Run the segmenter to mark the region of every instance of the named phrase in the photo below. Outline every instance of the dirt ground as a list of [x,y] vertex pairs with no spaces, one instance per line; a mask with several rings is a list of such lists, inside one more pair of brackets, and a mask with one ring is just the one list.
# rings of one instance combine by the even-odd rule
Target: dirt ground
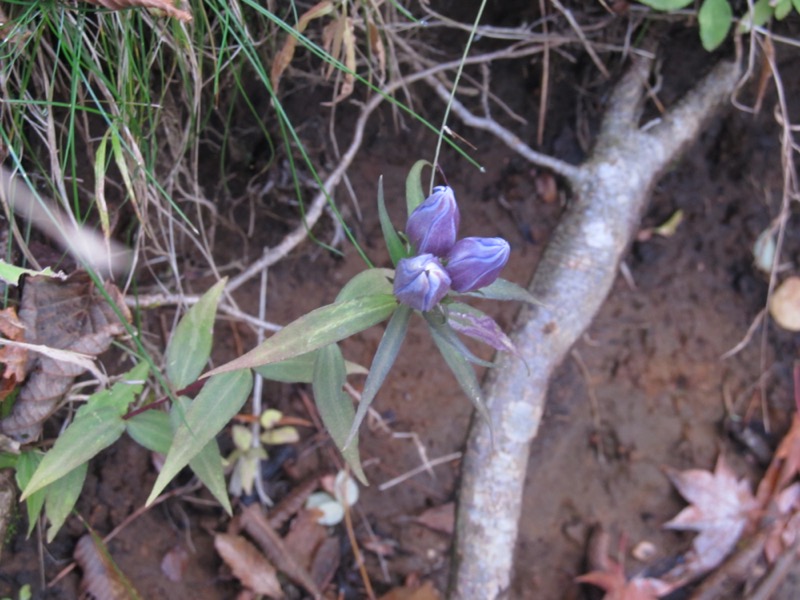
[[[722,355],[740,342],[765,303],[768,281],[753,265],[751,244],[777,213],[782,185],[778,131],[766,107],[758,117],[728,108],[655,188],[642,230],[662,224],[680,209],[684,217],[673,236],[637,240],[624,263],[630,277],[620,275],[599,316],[553,379],[544,420],[530,458],[512,598],[596,598],[596,592],[573,581],[586,570],[587,540],[599,526],[624,542],[629,573],[646,567],[629,555],[643,541],[655,547],[649,566],[676,556],[689,546],[692,535],[661,529],[685,505],[661,469],[711,468],[722,452],[738,474],[755,482],[765,467],[729,434],[733,415],[745,418],[745,425],[773,448],[788,425],[793,407],[792,368],[798,352],[797,336],[770,325],[737,354],[724,360]],[[407,337],[397,365],[375,404],[390,432],[370,421],[362,432],[362,457],[372,485],[363,490],[353,521],[362,542],[374,535],[393,549],[383,572],[375,554],[366,551],[368,570],[379,593],[412,578],[430,579],[442,591],[447,581],[450,536],[416,523],[414,517],[457,500],[459,461],[454,458],[381,492],[380,485],[422,464],[418,441],[431,461],[462,450],[472,409],[418,322]],[[113,558],[145,598],[235,598],[239,587],[213,550],[212,533],[226,528],[225,515],[201,491],[192,498],[175,497],[142,514],[108,545]],[[485,134],[467,132],[487,173],[483,174],[448,155],[442,161],[463,210],[462,235],[500,235],[511,241],[512,257],[503,277],[526,285],[569,194],[550,204],[535,194],[537,172]],[[428,136],[419,131],[397,136],[386,111],[371,124],[371,136],[350,174],[362,217],[360,221],[342,188],[337,196],[358,239],[376,264],[387,263],[373,204],[378,176],[382,174],[392,215],[401,222],[403,178]],[[128,441],[114,445],[92,463],[77,513],[104,535],[143,505],[157,474],[148,452]],[[308,242],[270,271],[267,319],[282,324],[332,300],[340,286],[363,266],[355,251],[347,249],[342,259]],[[85,528],[74,516],[50,546],[24,536],[24,518],[4,553],[0,577],[0,595],[10,595],[24,583],[32,584],[37,598],[76,598],[80,577],[76,571],[45,592],[41,587],[71,562],[74,544]],[[583,155],[580,123],[595,131],[602,108],[600,87],[582,98],[573,83],[580,69],[567,66],[556,78],[544,150],[575,162]],[[334,468],[330,446],[308,433],[287,466],[272,477],[269,491],[279,499],[305,474]],[[523,64],[511,64],[493,75],[503,98],[531,123],[536,123],[535,78]],[[340,526],[330,533],[341,541],[342,565],[335,581],[347,599],[364,597],[344,529]],[[302,418],[309,418],[298,386],[268,385],[265,403]],[[235,234],[220,231],[218,264],[253,260],[273,233],[258,233],[244,256],[224,254],[240,246]],[[375,328],[343,345],[348,358],[368,365],[382,333]],[[179,582],[170,581],[161,570],[162,558],[177,546],[188,553],[187,568]],[[215,361],[231,359],[236,346],[231,323],[218,323]],[[796,217],[789,223],[786,258],[796,271],[800,249]],[[243,310],[256,312],[258,287],[253,281],[235,294]],[[787,599],[800,595],[800,569],[795,569],[776,598]],[[486,307],[508,331],[514,322],[514,305]],[[666,79],[663,99],[669,103],[687,83]],[[187,280],[190,292],[203,292],[209,279]],[[783,73],[800,73],[800,62],[785,63]],[[239,326],[245,349],[255,341]],[[699,64],[700,50],[694,46],[686,54]],[[766,432],[761,402],[767,407],[770,431]],[[519,133],[532,140],[532,124]]]

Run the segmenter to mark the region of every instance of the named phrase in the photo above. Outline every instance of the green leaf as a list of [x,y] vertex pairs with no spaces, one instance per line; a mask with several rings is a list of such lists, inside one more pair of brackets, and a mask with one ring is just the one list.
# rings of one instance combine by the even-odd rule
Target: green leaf
[[406,179],[406,192],[407,212],[409,217],[414,209],[422,203],[426,196],[423,190],[421,179],[422,169],[427,166],[432,166],[431,163],[425,160],[418,160],[412,167]]
[[[36,451],[27,451],[21,453],[18,458],[15,476],[19,489],[24,489],[29,483],[34,473],[37,469],[43,458],[43,453]],[[26,508],[28,519],[28,527],[27,536],[29,536],[34,529],[47,495],[44,489],[30,495],[26,500]]]
[[492,425],[491,420],[483,398],[479,382],[475,373],[471,365],[461,353],[454,349],[452,345],[444,339],[431,327],[431,335],[436,345],[459,384],[477,410],[481,417],[485,419],[489,425],[491,431]]
[[[745,33],[751,31],[753,27],[759,27],[767,23],[774,13],[774,9],[771,5],[770,0],[757,0],[753,5],[752,12],[748,11],[748,13],[742,17],[738,28],[740,32]],[[800,5],[800,0],[793,1]]]
[[[211,377],[198,395],[184,412],[184,419],[177,428],[163,467],[145,504],[150,505],[166,486],[223,428],[244,404],[252,388],[253,378],[249,369]],[[179,409],[177,404],[173,410]]]
[[529,291],[519,285],[501,278],[499,278],[491,284],[472,292],[465,294],[470,296],[502,301],[519,301],[544,306]]
[[672,11],[681,9],[686,7],[693,3],[695,0],[640,0],[641,3],[660,11]]
[[394,277],[394,272],[392,269],[380,268],[372,268],[360,272],[348,281],[340,291],[335,300],[335,303],[341,303],[346,301],[369,296],[393,294],[393,284],[388,280]]
[[40,271],[19,267],[8,263],[0,259],[0,279],[11,285],[18,286],[20,277],[24,275],[30,275],[35,276],[39,275],[48,277],[64,279],[65,277],[63,273],[55,273],[48,267]]
[[[794,7],[796,12],[800,13],[800,0],[792,0],[792,3]],[[770,0],[766,0],[768,1]]]
[[194,306],[190,308],[177,325],[166,351],[166,367],[167,377],[176,390],[180,390],[197,379],[201,373],[208,360],[212,346],[213,327],[215,320],[218,302],[227,280],[225,277],[207,291]]
[[717,48],[725,39],[731,27],[733,14],[728,0],[704,0],[703,4],[698,14],[698,21],[702,45],[709,52]]
[[313,389],[316,405],[322,420],[329,432],[334,442],[358,479],[367,486],[367,481],[360,461],[357,436],[349,445],[345,446],[354,419],[355,413],[351,399],[343,390],[345,379],[345,372],[344,361],[338,345],[331,344],[320,349],[316,359]]
[[14,454],[10,452],[0,452],[0,470],[7,468],[12,468],[16,469],[17,463],[19,456],[18,454]]
[[358,408],[352,426],[345,442],[346,447],[356,435],[361,423],[365,417],[369,408],[385,380],[395,361],[407,332],[412,309],[404,305],[400,305],[391,317],[374,357],[362,392]]
[[190,468],[222,506],[228,515],[232,516],[232,509],[227,491],[222,458],[216,439],[212,439],[203,448],[189,463]]
[[[311,383],[313,379],[314,366],[317,351],[308,353],[279,362],[255,367],[254,371],[266,379],[288,383]],[[356,363],[345,361],[347,375],[363,375],[368,373],[367,369]]]
[[47,542],[51,543],[75,506],[82,490],[88,468],[88,461],[80,465],[47,487],[45,491],[46,495],[45,512],[50,524],[46,536]]
[[775,18],[780,21],[784,19],[790,12],[792,7],[792,0],[779,0],[774,9]]
[[358,333],[388,318],[399,304],[393,295],[382,294],[375,296],[369,296],[324,306],[309,313],[291,323],[276,333],[259,346],[242,356],[211,371],[208,375],[212,375],[281,361],[310,352]]
[[396,266],[400,259],[405,258],[408,254],[405,245],[400,238],[396,230],[391,221],[385,206],[383,182],[383,176],[380,176],[378,186],[378,195],[377,199],[379,219],[384,239],[393,265]]
[[110,389],[93,394],[77,412],[74,420],[58,438],[53,446],[47,453],[23,492],[21,499],[25,499],[32,494],[59,479],[80,465],[86,462],[118,439],[126,429],[125,423],[121,418],[136,395],[141,392],[148,369],[147,363],[142,362],[124,376],[123,380],[117,383]]
[[158,410],[149,410],[138,414],[125,421],[127,434],[143,447],[151,451],[166,455],[169,450],[173,436],[173,431],[168,414]]

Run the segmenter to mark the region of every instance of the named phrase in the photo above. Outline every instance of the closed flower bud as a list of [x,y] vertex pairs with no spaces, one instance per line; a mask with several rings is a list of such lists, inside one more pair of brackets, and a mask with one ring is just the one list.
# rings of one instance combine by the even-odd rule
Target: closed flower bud
[[510,246],[504,239],[497,237],[493,238],[469,237],[458,241],[452,248],[447,257],[446,269],[450,277],[452,289],[458,292],[467,292],[476,290],[493,283],[508,260],[510,252]]
[[443,256],[448,253],[455,243],[460,222],[460,215],[453,191],[449,186],[436,186],[431,195],[415,209],[409,217],[407,222],[406,233],[418,254],[432,254],[436,256]]
[[410,258],[401,259],[396,267],[393,292],[398,301],[415,309],[423,311],[429,311],[445,296],[450,289],[450,277],[437,258],[430,254],[423,254]]

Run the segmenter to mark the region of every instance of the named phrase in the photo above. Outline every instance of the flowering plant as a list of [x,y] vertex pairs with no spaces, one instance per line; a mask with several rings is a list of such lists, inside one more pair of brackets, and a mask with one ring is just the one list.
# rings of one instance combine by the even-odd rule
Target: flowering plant
[[[382,231],[394,268],[369,268],[353,277],[342,289],[334,302],[302,316],[244,355],[211,371],[208,375],[250,368],[267,378],[311,383],[318,410],[333,439],[358,478],[366,483],[358,453],[358,429],[396,359],[407,331],[411,315],[416,311],[425,320],[435,343],[463,390],[485,418],[486,411],[477,377],[470,363],[494,366],[474,356],[457,334],[468,336],[501,351],[516,352],[513,344],[493,319],[481,311],[460,301],[462,295],[501,300],[535,301],[524,288],[500,278],[499,274],[509,258],[510,246],[503,238],[470,237],[457,239],[461,217],[452,188],[439,185],[427,199],[422,192],[421,171],[429,163],[419,160],[412,168],[406,182],[407,223],[403,234],[395,230],[386,210],[381,179],[378,190],[378,209]],[[367,375],[357,411],[343,389],[347,373],[358,371],[348,368],[337,342],[388,319],[388,323]]]

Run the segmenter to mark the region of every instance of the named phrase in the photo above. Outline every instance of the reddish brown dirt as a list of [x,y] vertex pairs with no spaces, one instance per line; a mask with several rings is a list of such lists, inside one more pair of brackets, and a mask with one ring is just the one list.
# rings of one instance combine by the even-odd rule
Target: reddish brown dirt
[[[756,119],[730,109],[657,186],[643,228],[660,224],[680,208],[685,218],[672,237],[636,242],[626,260],[630,281],[620,276],[601,313],[553,380],[544,421],[531,453],[512,598],[594,598],[573,579],[585,570],[586,542],[592,528],[601,526],[626,539],[628,549],[645,540],[654,543],[657,560],[674,556],[689,547],[691,536],[665,531],[660,527],[684,505],[661,470],[661,466],[710,468],[723,451],[739,474],[755,480],[762,468],[725,433],[726,407],[761,424],[760,394],[763,390],[774,433],[764,439],[773,444],[786,425],[793,405],[790,370],[797,353],[797,338],[770,325],[763,343],[760,334],[738,355],[723,361],[720,356],[740,341],[765,302],[767,280],[752,267],[751,244],[776,213],[781,183],[778,136],[767,115]],[[374,555],[366,557],[374,583],[383,591],[411,575],[431,579],[442,590],[447,577],[449,537],[410,522],[423,510],[457,500],[458,461],[449,462],[382,492],[378,486],[422,463],[414,441],[388,434],[369,422],[362,432],[362,456],[372,485],[363,492],[355,522],[359,535],[366,539],[365,518],[380,538],[395,545],[395,555],[387,559],[389,580],[385,581]],[[149,511],[121,532],[109,548],[115,560],[146,598],[234,598],[238,588],[213,551],[211,532],[226,527],[221,511],[210,505],[173,499]],[[483,175],[447,157],[448,175],[463,208],[463,235],[503,235],[514,249],[505,277],[525,285],[563,206],[544,203],[533,194],[535,173],[486,136],[471,136],[488,171]],[[412,327],[394,371],[374,405],[395,433],[415,433],[431,460],[462,449],[472,410],[418,322]],[[363,266],[357,254],[348,248],[342,260],[309,243],[270,271],[268,319],[282,324],[332,300],[338,288]],[[126,441],[111,448],[93,462],[78,512],[103,535],[143,504],[156,475],[147,452]],[[378,265],[387,262],[373,208],[377,178],[383,173],[392,216],[400,224],[404,173],[419,156],[417,140],[399,141],[385,128],[363,151],[351,175],[364,220],[347,217],[363,247]],[[74,572],[51,590],[41,591],[40,569],[47,581],[68,564],[82,525],[74,517],[47,549],[17,533],[6,547],[0,577],[0,595],[11,595],[22,583],[32,584],[39,598],[75,598],[80,576]],[[574,100],[552,118],[550,149],[580,148],[572,127]],[[292,415],[308,417],[295,387],[269,385],[266,400]],[[298,473],[333,468],[328,447],[305,444],[294,469]],[[180,583],[170,582],[159,567],[164,555],[178,545],[189,551],[189,566]],[[344,345],[347,358],[368,364],[381,336],[376,327]],[[338,583],[348,599],[363,597],[352,559],[346,554]],[[229,359],[235,346],[229,324],[218,325],[217,361]],[[243,309],[255,313],[258,292],[254,282],[236,294]],[[505,330],[512,326],[515,306],[489,307]],[[785,585],[780,598],[795,597],[799,571]],[[535,108],[516,98],[522,114],[535,123]],[[797,235],[791,235],[787,257],[797,258]],[[290,481],[283,475],[275,495],[285,492]],[[629,557],[626,564],[631,572],[644,566]],[[341,205],[350,203],[340,190]],[[333,533],[347,539],[341,527]]]

